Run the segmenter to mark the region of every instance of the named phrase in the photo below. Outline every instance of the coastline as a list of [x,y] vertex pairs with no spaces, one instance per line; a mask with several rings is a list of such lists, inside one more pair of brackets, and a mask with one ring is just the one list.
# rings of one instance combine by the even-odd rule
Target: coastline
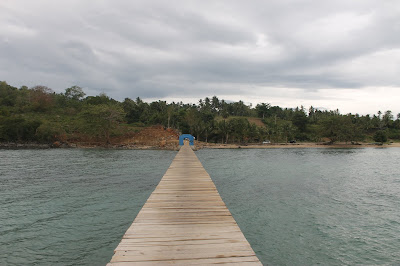
[[[355,148],[400,148],[400,143],[386,143],[381,145],[374,143],[360,143],[356,144],[336,143],[332,144],[316,143],[282,143],[260,144],[220,144],[200,142],[195,141],[195,150],[206,149],[275,149],[282,148],[287,149],[310,148],[340,148],[344,149]],[[158,145],[124,144],[111,144],[65,143],[54,142],[56,143],[49,143],[45,144],[41,143],[0,143],[0,149],[50,149],[54,148],[69,149],[73,149],[77,148],[82,149],[113,149],[136,150],[179,150],[177,143],[173,145]]]
[[288,148],[295,148],[293,149],[300,148],[341,148],[345,149],[352,148],[388,148],[395,147],[400,148],[400,143],[394,143],[382,144],[382,145],[374,143],[362,143],[356,144],[336,143],[332,144],[314,143],[293,143],[295,144],[287,143],[282,143],[260,144],[250,144],[246,145],[232,144],[211,144],[210,143],[203,145],[199,145],[198,149],[240,149],[238,148],[245,149],[265,149]]
[[143,145],[121,144],[96,144],[74,143],[49,143],[45,144],[41,143],[0,143],[0,150],[3,149],[106,149],[141,150],[178,150],[178,147],[174,146],[159,146]]

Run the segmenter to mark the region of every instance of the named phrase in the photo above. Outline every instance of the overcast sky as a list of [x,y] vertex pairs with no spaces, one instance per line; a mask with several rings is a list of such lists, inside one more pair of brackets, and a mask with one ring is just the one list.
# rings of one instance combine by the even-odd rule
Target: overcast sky
[[304,0],[232,1],[182,1],[82,0],[0,0],[0,79],[18,87],[23,86],[45,85],[60,93],[74,85],[81,86],[88,95],[97,95],[103,92],[118,100],[140,97],[146,100],[158,100],[196,102],[200,98],[216,95],[222,100],[241,100],[254,105],[261,102],[266,102],[284,107],[308,106],[331,109],[339,108],[342,113],[372,113],[389,110],[396,114],[400,112],[400,2],[396,0],[350,0],[320,1]]

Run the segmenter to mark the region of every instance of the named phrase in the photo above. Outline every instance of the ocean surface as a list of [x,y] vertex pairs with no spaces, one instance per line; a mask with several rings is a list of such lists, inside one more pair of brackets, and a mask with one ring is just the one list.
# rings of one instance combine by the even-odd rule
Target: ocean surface
[[[269,265],[400,265],[400,148],[381,149],[368,148],[363,149],[322,149],[202,150],[195,152],[215,183],[222,197],[261,261]],[[176,154],[171,151],[49,149],[51,150],[0,150],[0,265],[105,265],[111,258],[114,249],[142,206],[165,172]]]

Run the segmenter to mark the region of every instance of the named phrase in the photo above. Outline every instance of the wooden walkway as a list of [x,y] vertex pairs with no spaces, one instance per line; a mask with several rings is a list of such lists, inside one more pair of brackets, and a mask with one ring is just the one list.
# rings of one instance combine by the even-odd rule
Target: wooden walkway
[[115,250],[115,253],[108,266],[140,265],[196,265],[219,264],[252,265],[262,265],[221,198],[212,180],[189,145],[185,144],[180,150],[162,179],[141,210]]

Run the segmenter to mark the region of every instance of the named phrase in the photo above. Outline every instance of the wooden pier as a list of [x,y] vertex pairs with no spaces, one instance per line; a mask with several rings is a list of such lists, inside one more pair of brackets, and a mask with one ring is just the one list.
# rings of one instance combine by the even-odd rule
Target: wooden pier
[[185,144],[180,150],[160,182],[143,207],[123,237],[115,252],[108,266],[141,265],[196,265],[219,264],[252,265],[262,265],[257,257],[221,198],[212,180],[189,145]]

